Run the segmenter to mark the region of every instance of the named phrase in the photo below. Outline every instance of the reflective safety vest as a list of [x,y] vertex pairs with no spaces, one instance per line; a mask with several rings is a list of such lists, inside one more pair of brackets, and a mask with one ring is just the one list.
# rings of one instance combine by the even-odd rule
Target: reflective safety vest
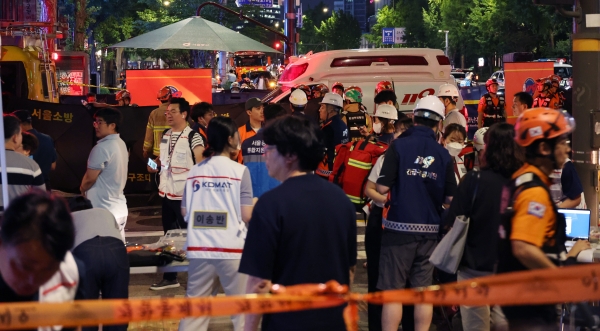
[[160,154],[161,168],[160,173],[159,196],[173,200],[181,200],[185,184],[189,170],[194,166],[194,160],[192,151],[190,147],[190,140],[192,137],[193,131],[188,125],[177,139],[173,148],[171,146],[171,141],[172,129],[167,130],[162,137],[160,144]]
[[369,121],[368,116],[363,110],[360,103],[354,103],[346,106],[342,113],[344,120],[348,126],[349,132],[349,137],[350,141],[356,141],[360,140],[365,137],[361,135],[359,127],[363,126],[367,127],[368,132],[371,130]]
[[483,127],[489,127],[496,123],[502,122],[506,122],[505,104],[505,100],[504,96],[498,96],[499,102],[498,100],[498,105],[494,105],[493,100],[490,94],[486,93],[483,97],[486,102],[486,107],[484,110]]
[[562,99],[558,94],[554,94],[552,95],[548,95],[545,97],[538,95],[534,100],[532,108],[533,107],[546,107],[554,109],[561,109],[563,105]]
[[246,167],[224,156],[212,156],[193,167],[185,184],[185,199],[182,203],[186,210],[185,220],[188,224],[187,245],[187,258],[224,259],[241,259],[247,231],[247,227],[242,218],[241,207],[241,183]]
[[[550,192],[544,183],[538,176],[533,173],[525,173],[512,181],[510,185],[505,187],[502,195],[503,205],[501,209],[502,214],[501,223],[499,230],[500,239],[499,244],[498,273],[502,273],[529,270],[513,255],[511,239],[512,228],[512,220],[515,214],[513,207],[515,201],[518,194],[527,189],[535,187],[543,187],[546,191],[551,201],[553,200]],[[553,237],[545,241],[541,249],[551,261],[558,265],[566,258],[566,250],[565,246],[566,236],[566,221],[564,215],[558,212],[555,204],[552,204],[552,209],[555,217],[554,232]],[[531,208],[525,204],[523,208]]]

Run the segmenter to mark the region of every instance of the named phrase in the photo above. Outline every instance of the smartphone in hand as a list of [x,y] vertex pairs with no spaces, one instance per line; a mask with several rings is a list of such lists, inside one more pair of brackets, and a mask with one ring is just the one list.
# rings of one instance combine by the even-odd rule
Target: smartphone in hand
[[148,166],[154,170],[158,169],[157,168],[157,163],[153,160],[150,158],[148,158]]

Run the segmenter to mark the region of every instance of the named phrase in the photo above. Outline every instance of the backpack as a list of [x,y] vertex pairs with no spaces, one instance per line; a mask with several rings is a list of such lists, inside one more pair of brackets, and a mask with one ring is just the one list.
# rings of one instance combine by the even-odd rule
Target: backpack
[[[195,156],[192,147],[192,141],[194,137],[196,134],[200,134],[198,131],[192,129],[190,132],[190,134],[188,136],[189,147],[191,152],[192,159],[194,164],[196,164]],[[163,131],[162,136],[163,136],[170,130],[172,129],[168,128]],[[206,141],[205,141],[203,136],[201,134],[201,139],[202,138],[205,145],[206,145]]]
[[371,170],[378,158],[386,152],[388,145],[382,142],[378,142],[362,139],[363,140],[354,141],[338,145],[336,147],[334,163],[332,172],[329,176],[329,181],[341,187],[359,212],[368,200],[364,195],[364,189]]

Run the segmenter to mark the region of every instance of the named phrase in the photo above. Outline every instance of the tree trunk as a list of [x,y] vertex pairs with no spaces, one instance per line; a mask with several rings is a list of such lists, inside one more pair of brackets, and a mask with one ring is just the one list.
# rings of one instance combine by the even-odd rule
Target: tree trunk
[[86,0],[75,0],[75,28],[74,49],[77,51],[84,51],[84,44],[86,32],[87,8],[86,4]]

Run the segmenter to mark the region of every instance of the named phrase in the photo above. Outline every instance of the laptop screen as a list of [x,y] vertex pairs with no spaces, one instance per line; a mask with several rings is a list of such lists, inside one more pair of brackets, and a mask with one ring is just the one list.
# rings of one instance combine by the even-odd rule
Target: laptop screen
[[558,209],[559,212],[565,216],[566,222],[566,234],[568,238],[589,239],[590,223],[590,218],[591,214],[590,210],[574,209]]

